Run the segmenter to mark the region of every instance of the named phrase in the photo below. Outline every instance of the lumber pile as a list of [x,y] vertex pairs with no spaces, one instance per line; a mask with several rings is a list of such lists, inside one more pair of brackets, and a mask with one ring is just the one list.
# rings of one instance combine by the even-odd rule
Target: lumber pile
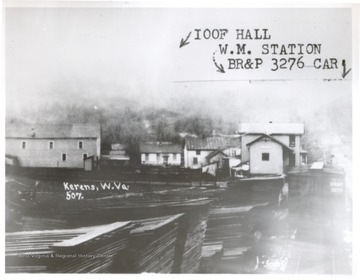
[[[184,213],[186,222],[180,227],[179,232],[178,246],[184,250],[178,254],[182,256],[175,259],[173,273],[194,273],[198,272],[200,266],[202,245],[205,238],[209,209],[211,200],[203,198],[201,199],[194,199],[182,201],[175,201],[137,202],[120,202],[115,199],[94,199],[91,203],[88,199],[81,207],[73,208],[67,207],[64,213],[66,220],[79,222],[78,217],[82,216],[83,225],[91,225],[97,220],[101,218],[102,220],[106,219],[106,222],[111,222],[115,219],[121,220],[140,219],[168,215],[175,215],[180,213]],[[88,213],[88,218],[84,217],[84,213]]]
[[189,216],[188,225],[188,229],[184,236],[181,236],[185,239],[185,243],[183,257],[183,261],[181,265],[181,273],[194,273],[198,272],[200,266],[202,245],[204,240],[206,231],[208,214],[203,212],[196,212]]
[[119,260],[118,255],[126,255],[125,252],[128,246],[130,238],[130,231],[133,227],[130,222],[117,222],[115,223],[99,227],[98,227],[82,235],[54,244],[51,246],[58,254],[69,255],[76,254],[76,257],[64,258],[64,261],[54,267],[53,272],[64,273],[101,273],[112,272],[112,269],[115,265],[121,268],[123,264],[120,262],[114,263],[115,260]]
[[86,229],[80,229],[63,231],[61,230],[20,232],[12,233],[6,233],[5,242],[5,257],[6,272],[47,272],[49,263],[53,261],[50,257],[54,252],[54,250],[50,249],[50,245],[56,242],[72,238],[86,232]]
[[208,242],[203,244],[202,251],[200,268],[199,272],[204,273],[216,273],[217,271],[217,265],[223,256],[224,252],[223,243],[222,241],[219,241],[215,242]]
[[[63,261],[61,267],[56,266],[51,269],[57,272],[68,272],[73,271],[82,272],[86,271],[95,272],[101,272],[110,270],[136,272],[153,272],[196,273],[199,269],[201,258],[201,252],[207,226],[208,213],[211,200],[207,199],[196,199],[181,201],[162,201],[148,202],[120,201],[114,198],[90,199],[68,203],[62,206],[62,211],[56,214],[56,218],[52,219],[47,214],[42,217],[39,213],[36,217],[29,218],[23,225],[23,229],[48,229],[61,227],[65,230],[80,227],[92,227],[102,224],[109,224],[119,221],[126,221],[143,220],[143,233],[135,231],[130,239],[140,240],[139,236],[143,236],[144,242],[130,242],[139,246],[130,254],[128,250],[132,247],[123,248],[126,242],[116,244],[118,250],[123,250],[133,257],[123,259],[123,263],[114,267],[103,264],[101,258],[93,267],[94,260],[87,262],[85,271],[81,268],[84,261]],[[102,242],[100,237],[99,243],[89,247],[94,254],[106,253],[113,254],[111,245],[108,249],[105,243],[109,243],[109,239]],[[173,221],[166,224],[156,223],[156,217],[162,217],[166,215],[176,215],[184,213],[184,217],[177,222]],[[74,247],[77,253],[82,253],[84,246],[79,244]],[[66,251],[66,246],[51,247],[57,251]],[[148,223],[153,223],[150,230],[145,228]],[[146,224],[143,219],[150,219]]]
[[121,222],[117,222],[105,225],[85,227],[72,229],[27,231],[6,233],[6,272],[46,272],[69,273],[104,273],[108,272],[123,273],[156,272],[154,273],[197,272],[200,264],[201,249],[206,227],[206,214],[196,212],[190,219],[188,214],[179,214]]
[[6,272],[70,272],[74,273],[83,272],[110,272],[113,258],[108,257],[120,253],[126,248],[130,238],[130,231],[133,226],[130,222],[119,222],[108,225],[73,229],[33,231],[26,232],[6,233],[6,248],[5,252],[6,260]]
[[245,206],[240,206],[216,207],[210,210],[209,216],[208,227],[205,243],[206,242],[226,241],[228,243],[233,242],[241,245],[242,242],[252,228],[251,226],[254,222],[252,216],[250,215],[251,211],[257,207],[265,206],[269,204],[264,203],[262,204],[256,204]]
[[183,250],[179,246],[177,241],[179,237],[179,229],[183,226],[184,220],[184,214],[178,214],[176,215],[135,221],[139,225],[131,231],[130,250],[131,262],[127,270],[121,272],[144,272],[167,273],[173,272],[175,263],[179,260],[176,259],[180,257],[178,252]]

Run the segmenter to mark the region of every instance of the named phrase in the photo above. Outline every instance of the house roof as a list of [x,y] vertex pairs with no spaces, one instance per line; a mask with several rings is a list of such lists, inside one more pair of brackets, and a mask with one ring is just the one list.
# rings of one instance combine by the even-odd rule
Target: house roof
[[213,151],[205,157],[208,159],[210,159],[216,155],[220,153],[221,154],[225,156],[228,156],[222,151],[225,149],[218,149]]
[[168,142],[149,142],[145,143],[141,143],[140,146],[140,153],[181,153],[183,149],[182,150],[182,145],[172,143]]
[[238,131],[239,134],[243,134],[247,133],[252,134],[284,134],[303,135],[304,133],[304,124],[302,123],[240,123]]
[[240,141],[241,141],[240,137],[208,137],[204,138],[186,137],[185,140],[185,144],[188,150],[213,150],[222,149],[230,147],[239,147],[241,143]]
[[67,138],[101,138],[101,129],[100,125],[94,124],[89,124],[57,125],[43,125],[37,124],[35,125],[7,125],[5,131],[5,138],[20,138],[43,139],[49,139],[58,138],[62,139]]
[[250,146],[255,143],[264,138],[269,138],[270,140],[275,142],[279,144],[283,147],[290,151],[294,151],[292,149],[280,141],[273,137],[267,134],[262,134],[261,136],[252,141],[245,145]]

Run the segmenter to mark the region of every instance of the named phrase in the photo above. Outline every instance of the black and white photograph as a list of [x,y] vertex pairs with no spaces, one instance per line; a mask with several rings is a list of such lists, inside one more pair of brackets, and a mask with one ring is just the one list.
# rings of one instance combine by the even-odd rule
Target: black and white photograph
[[3,12],[4,33],[5,147],[5,274],[103,273],[114,274],[201,274],[354,275],[353,227],[353,143],[353,99],[356,76],[354,37],[359,9],[351,5],[307,7],[171,6],[161,2],[61,1],[4,1]]

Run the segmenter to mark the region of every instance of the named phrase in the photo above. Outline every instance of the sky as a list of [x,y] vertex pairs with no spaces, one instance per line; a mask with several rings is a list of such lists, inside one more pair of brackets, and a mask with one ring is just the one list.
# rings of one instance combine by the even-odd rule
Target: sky
[[[140,105],[164,106],[172,108],[191,107],[200,112],[212,110],[232,117],[258,121],[290,119],[295,112],[305,115],[313,114],[318,108],[339,99],[351,100],[351,70],[344,80],[341,75],[344,70],[340,61],[346,60],[346,70],[351,69],[351,9],[230,9],[128,8],[7,8],[5,12],[5,66],[6,106],[7,114],[21,114],[25,108],[31,110],[57,101],[80,104],[85,100],[94,100],[95,105],[107,106],[102,101],[108,97],[134,99]],[[261,45],[266,44],[321,44],[321,54],[303,54],[304,68],[298,69],[273,71],[272,59],[289,59],[292,55],[263,55]],[[229,58],[251,59],[263,58],[263,67],[259,69],[227,69]],[[271,40],[236,40],[236,29],[267,29]],[[237,43],[244,43],[252,53],[238,56],[220,55],[219,44],[228,44],[233,51]],[[203,35],[204,30],[227,29],[227,33],[223,40],[211,38],[195,40],[195,29],[200,29]],[[316,58],[323,60],[331,58],[337,59],[338,69],[314,69],[313,62]],[[188,44],[179,49],[180,41],[190,34]],[[214,60],[219,65],[224,65],[226,73],[218,73]],[[246,106],[246,114],[240,114]],[[301,55],[294,56],[297,60]]]

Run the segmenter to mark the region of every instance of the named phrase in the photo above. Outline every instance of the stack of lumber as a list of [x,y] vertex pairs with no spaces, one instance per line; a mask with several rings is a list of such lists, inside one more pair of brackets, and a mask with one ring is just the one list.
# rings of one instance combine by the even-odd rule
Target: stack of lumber
[[233,247],[232,243],[236,244],[236,246],[242,246],[248,234],[252,229],[252,225],[255,221],[250,214],[255,207],[264,206],[269,205],[266,203],[262,204],[258,204],[239,206],[228,206],[224,207],[222,206],[211,209],[209,215],[208,228],[205,242],[211,242],[224,241],[224,243],[231,245],[227,247]]
[[129,251],[131,258],[131,262],[128,267],[128,270],[118,272],[144,272],[167,273],[173,272],[175,263],[178,261],[179,256],[179,252],[184,250],[179,245],[178,240],[180,227],[183,226],[184,220],[184,214],[177,214],[177,215],[141,220],[136,220],[137,227],[131,231],[130,249]]
[[[173,272],[180,273],[194,273],[198,272],[200,266],[202,245],[204,240],[207,227],[209,208],[211,200],[205,198],[180,201],[133,202],[125,202],[114,199],[99,199],[87,200],[77,208],[65,207],[64,218],[69,221],[76,221],[77,224],[80,220],[78,217],[82,216],[82,226],[87,225],[93,225],[93,223],[100,219],[107,222],[111,222],[115,219],[120,220],[140,219],[166,215],[167,214],[173,214],[186,213],[186,223],[180,230],[180,237],[178,242],[183,244],[184,249],[181,260],[175,263],[175,267]],[[87,212],[87,216],[83,215]]]
[[203,247],[202,248],[202,258],[204,259],[211,258],[218,253],[221,253],[223,250],[223,245],[221,241],[219,242],[212,242],[204,243]]
[[74,273],[81,272],[110,272],[110,269],[113,265],[113,256],[120,253],[127,248],[130,237],[130,231],[132,228],[131,222],[118,222],[108,225],[67,230],[51,230],[9,233],[6,234],[6,272],[70,272]]
[[[259,217],[254,215],[254,209],[263,208],[269,204],[265,203],[263,204],[251,204],[241,206],[237,205],[218,206],[210,210],[208,225],[203,251],[203,255],[200,272],[209,273],[215,272],[220,273],[238,273],[247,272],[246,267],[255,267],[252,263],[248,264],[250,260],[256,260],[256,258],[250,257],[247,254],[254,244],[254,234],[258,229],[255,228],[255,224],[258,223]],[[217,254],[217,244],[222,244],[222,251]],[[267,211],[271,213],[268,209]]]
[[188,225],[188,230],[187,230],[183,256],[183,260],[181,266],[181,273],[194,273],[198,272],[200,266],[201,256],[202,247],[205,236],[207,226],[208,212],[200,212],[196,211],[189,216]]
[[[110,224],[119,221],[127,221],[143,219],[147,219],[169,215],[175,215],[184,213],[184,222],[178,223],[169,223],[168,230],[158,236],[156,232],[162,232],[166,225],[161,226],[151,234],[148,240],[153,240],[154,244],[149,247],[144,246],[139,249],[140,254],[133,258],[139,261],[136,265],[129,266],[134,271],[140,272],[144,271],[155,272],[196,273],[199,269],[201,258],[201,250],[205,235],[210,204],[211,200],[206,198],[181,201],[170,201],[140,202],[120,201],[114,197],[106,199],[88,199],[80,201],[71,201],[61,206],[61,212],[57,213],[56,219],[51,219],[44,212],[43,220],[38,212],[36,219],[30,218],[25,228],[32,229],[36,229],[40,228],[49,229],[60,226],[62,228],[91,227],[101,224]],[[69,264],[63,265],[61,269],[56,266],[56,271],[67,272],[76,270],[82,272],[75,261]],[[102,267],[98,269],[87,267],[86,271],[98,272],[107,270],[109,267]],[[103,247],[91,247],[96,254]],[[81,243],[76,248],[76,253],[81,253]],[[173,246],[176,235],[176,248],[179,248],[174,251]],[[65,250],[65,248],[58,247],[57,250]],[[162,259],[164,251],[167,255]],[[155,237],[162,235],[163,239]],[[121,265],[114,269],[116,270],[120,269]],[[134,265],[134,259],[130,260]],[[144,235],[150,234],[145,231]],[[160,262],[164,267],[159,266]],[[170,257],[175,254],[174,258]]]
[[[114,260],[117,259],[117,255],[126,255],[124,253],[128,246],[130,238],[130,231],[132,227],[131,222],[117,222],[115,223],[99,227],[84,234],[71,239],[63,241],[50,246],[58,253],[64,256],[76,254],[76,257],[64,258],[64,261],[54,267],[54,272],[65,273],[71,272],[72,273],[99,273],[112,272],[112,267],[114,267]],[[115,264],[120,267],[124,264],[121,263]]]
[[92,228],[77,228],[79,229],[65,230],[53,230],[31,231],[27,231],[11,233],[6,233],[5,245],[6,263],[6,272],[46,272],[48,269],[49,262],[52,262],[51,255],[55,253],[55,251],[49,247],[54,243],[73,238],[85,233]]
[[195,209],[193,217],[186,214],[179,214],[115,223],[99,226],[92,226],[73,229],[26,231],[10,233],[6,233],[6,272],[46,272],[69,273],[104,273],[108,272],[127,273],[152,272],[158,273],[191,272],[197,272],[200,262],[202,244],[206,228],[204,217],[208,214],[200,213]]
[[217,271],[217,265],[223,256],[224,251],[223,246],[223,242],[221,241],[217,241],[219,242],[208,242],[203,244],[202,250],[200,270],[199,272],[204,273],[216,273]]

